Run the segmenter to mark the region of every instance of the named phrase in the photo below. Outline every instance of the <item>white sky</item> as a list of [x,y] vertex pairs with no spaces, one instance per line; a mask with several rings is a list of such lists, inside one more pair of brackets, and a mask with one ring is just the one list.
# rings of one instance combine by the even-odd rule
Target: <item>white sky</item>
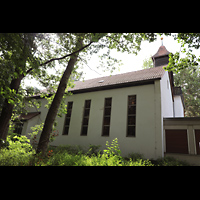
[[[141,45],[141,50],[138,54],[137,56],[133,54],[122,53],[118,52],[115,50],[111,50],[111,54],[115,57],[122,60],[123,65],[121,67],[120,65],[120,70],[119,72],[118,67],[116,64],[116,69],[112,74],[112,75],[129,72],[139,70],[143,69],[142,68],[143,60],[155,54],[158,50],[158,49],[161,45],[161,37],[158,36],[156,41],[150,43],[146,41],[143,41]],[[84,65],[83,69],[80,70],[84,72],[83,76],[85,80],[100,77],[107,76],[111,75],[111,73],[107,71],[108,72],[103,72],[102,68],[97,69],[98,62],[97,61],[98,57],[94,54],[91,59],[88,62],[89,68],[87,65]],[[163,36],[163,44],[169,52],[175,53],[176,51],[180,51],[181,44],[176,41],[172,36]],[[26,86],[33,86],[43,89],[33,80],[27,79],[24,81]],[[195,52],[195,53],[199,55],[199,52]],[[93,70],[89,69],[90,66]]]
[[[143,41],[141,45],[141,49],[138,55],[117,52],[116,50],[112,50],[111,52],[113,56],[118,58],[122,60],[123,64],[124,65],[120,66],[120,71],[118,71],[118,67],[116,64],[117,69],[112,73],[112,75],[117,74],[140,70],[142,69],[143,60],[150,57],[156,53],[161,45],[161,37],[158,37],[156,41],[151,43],[147,41]],[[103,76],[109,76],[111,72],[104,72],[100,69],[95,68],[97,64],[96,61],[97,57],[93,56],[89,62],[88,60],[88,65],[93,69],[99,73],[102,75],[100,75],[95,72],[91,70],[86,66],[84,66],[84,71],[83,69],[85,80],[93,78],[95,78]],[[163,44],[167,49],[170,52],[175,53],[175,52],[180,50],[180,48],[181,44],[174,40],[173,37],[169,37],[163,36]]]

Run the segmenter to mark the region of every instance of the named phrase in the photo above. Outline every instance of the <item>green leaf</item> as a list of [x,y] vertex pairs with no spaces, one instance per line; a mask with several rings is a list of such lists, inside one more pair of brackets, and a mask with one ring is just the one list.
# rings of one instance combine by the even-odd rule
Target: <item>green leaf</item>
[[14,101],[12,99],[8,99],[8,103],[11,104],[15,105],[14,104]]
[[19,76],[18,75],[15,71],[13,74],[15,79]]

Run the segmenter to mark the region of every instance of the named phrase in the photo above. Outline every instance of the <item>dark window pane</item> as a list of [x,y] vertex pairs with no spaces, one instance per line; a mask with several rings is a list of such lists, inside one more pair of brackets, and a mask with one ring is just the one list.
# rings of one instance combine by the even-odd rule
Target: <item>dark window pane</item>
[[110,125],[110,117],[104,117],[104,125]]
[[68,109],[72,109],[73,103],[74,102],[68,102],[67,110]]
[[68,102],[67,107],[67,114],[66,115],[64,128],[63,135],[68,135],[69,128],[71,116],[73,104],[73,102]]
[[136,96],[135,95],[133,96],[129,96],[128,99],[128,105],[135,105],[136,103]]
[[15,125],[15,128],[14,133],[18,133],[16,134],[21,135],[23,127],[23,123],[19,122],[18,121]]
[[89,116],[90,110],[91,100],[85,100],[85,102],[84,113],[82,126],[81,135],[85,135],[86,137],[87,133],[88,126]]
[[128,116],[128,125],[135,125],[135,116]]
[[89,118],[84,118],[83,121],[83,125],[88,125]]
[[69,126],[66,126],[64,130],[63,135],[68,135],[69,130]]
[[89,117],[90,109],[85,109],[84,113],[84,117]]
[[110,123],[111,109],[112,102],[112,98],[105,98],[104,114],[103,121],[103,125],[102,136],[109,136]]
[[70,118],[66,117],[66,120],[65,125],[69,125],[70,123]]
[[109,132],[110,126],[104,126],[103,129],[103,136],[109,136]]
[[128,115],[136,114],[136,106],[128,106]]
[[67,117],[71,117],[71,113],[72,111],[73,110],[69,109],[67,111]]
[[87,131],[88,127],[87,126],[83,126],[82,128],[82,132],[81,135],[87,135]]
[[91,100],[86,100],[85,103],[85,108],[90,108]]
[[128,96],[128,116],[127,131],[127,136],[134,136],[135,138],[135,132],[136,116],[136,95],[131,95],[133,96]]
[[105,114],[103,115],[109,115],[110,117],[111,113],[111,108],[105,108]]
[[135,136],[135,126],[128,126],[128,131],[127,136]]
[[109,107],[107,106],[111,107],[112,99],[113,98],[106,98],[105,101],[105,107]]

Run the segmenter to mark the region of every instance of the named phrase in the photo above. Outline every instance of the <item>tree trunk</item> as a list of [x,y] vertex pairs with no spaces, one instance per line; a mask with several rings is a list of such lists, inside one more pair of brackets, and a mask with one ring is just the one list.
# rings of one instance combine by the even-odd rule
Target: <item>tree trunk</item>
[[[0,118],[0,147],[1,147],[3,143],[2,144],[2,140],[6,140],[8,132],[9,124],[9,122],[11,118],[13,110],[14,105],[13,104],[9,104],[7,99],[5,99],[2,110]],[[12,80],[10,86],[11,91],[13,88],[16,92],[17,93],[23,77],[21,75],[19,78],[15,79]]]
[[44,126],[42,131],[37,149],[37,154],[41,152],[44,157],[48,146],[48,145],[50,137],[50,134],[52,130],[52,127],[56,117],[60,104],[66,88],[69,78],[73,69],[78,56],[78,53],[72,57],[71,56],[65,71],[62,77],[56,93],[52,103],[48,111],[45,121]]
[[[13,104],[8,103],[8,99],[5,99],[0,117],[0,149],[2,145],[2,140],[6,140],[8,132],[10,119],[11,119],[14,106]],[[23,63],[24,64],[18,67],[21,68],[21,70],[25,70],[26,66],[26,62],[29,55],[29,51],[33,46],[33,42],[36,35],[35,33],[33,34],[25,34],[22,40],[22,41],[24,45],[20,46],[22,50],[22,52],[18,61],[21,63]],[[22,73],[20,74],[16,66],[15,72],[20,75],[19,76],[18,78],[12,80],[10,85],[10,89],[12,90],[14,89],[17,95],[21,82],[21,81],[24,77],[24,75]]]

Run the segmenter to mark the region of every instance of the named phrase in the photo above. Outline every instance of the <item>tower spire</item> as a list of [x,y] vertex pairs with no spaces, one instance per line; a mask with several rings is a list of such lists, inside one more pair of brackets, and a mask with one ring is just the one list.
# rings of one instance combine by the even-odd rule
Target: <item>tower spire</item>
[[163,46],[163,37],[161,37],[161,46]]

